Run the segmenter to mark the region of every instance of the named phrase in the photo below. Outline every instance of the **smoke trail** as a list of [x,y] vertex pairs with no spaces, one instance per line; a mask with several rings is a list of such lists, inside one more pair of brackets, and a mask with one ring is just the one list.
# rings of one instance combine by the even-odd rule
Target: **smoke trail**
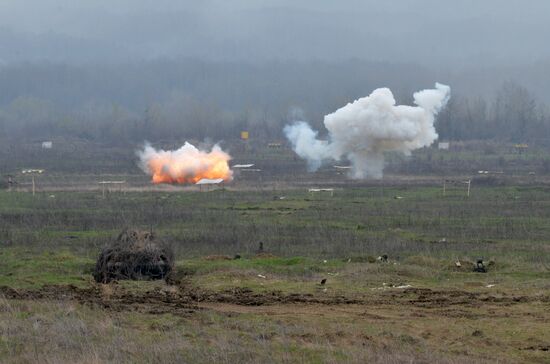
[[191,183],[195,183],[204,178],[211,179],[216,179],[221,178],[227,181],[232,179],[232,172],[227,162],[232,158],[217,145],[214,146],[210,152],[200,150],[191,144],[186,142],[182,147],[174,151],[155,150],[150,144],[146,143],[143,150],[138,150],[137,154],[140,159],[138,165],[144,172],[152,176],[152,182],[156,184],[161,183],[176,183],[180,184]]
[[357,100],[324,117],[324,124],[329,133],[329,141],[317,140],[317,134],[306,122],[297,122],[284,128],[284,132],[296,153],[307,161],[309,170],[317,170],[325,160],[338,160],[345,156],[352,164],[352,178],[382,178],[385,152],[396,151],[408,155],[414,150],[432,144],[438,137],[434,125],[435,116],[446,104],[450,96],[450,87],[436,82],[435,88],[414,93],[414,102],[417,106],[396,105],[392,92],[387,88],[376,89],[368,96]]

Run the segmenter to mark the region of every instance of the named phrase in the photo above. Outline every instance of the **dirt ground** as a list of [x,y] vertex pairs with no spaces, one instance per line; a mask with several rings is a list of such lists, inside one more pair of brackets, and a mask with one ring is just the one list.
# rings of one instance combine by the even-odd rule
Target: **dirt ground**
[[[390,307],[397,306],[404,308],[430,310],[435,314],[459,317],[473,317],[467,313],[468,309],[484,307],[490,307],[513,310],[514,305],[524,303],[550,303],[550,294],[526,296],[503,293],[478,293],[455,290],[438,290],[415,288],[394,289],[370,295],[358,295],[354,297],[316,294],[284,294],[280,292],[257,293],[245,288],[232,289],[220,292],[209,291],[187,286],[165,286],[142,292],[133,292],[116,284],[98,284],[91,288],[80,288],[72,285],[60,286],[45,286],[37,290],[17,289],[6,287],[0,287],[0,294],[9,299],[29,299],[72,300],[83,304],[94,305],[115,310],[147,310],[149,306],[162,312],[178,313],[183,309],[190,312],[194,310],[208,309],[222,312],[232,307],[238,312],[262,312],[271,310],[275,307],[287,307],[294,310],[294,305],[308,305],[312,308],[330,306],[363,306],[369,309],[386,306]],[[310,313],[316,312],[311,308]]]
[[[280,292],[259,293],[243,288],[216,292],[204,290],[183,283],[178,285],[161,285],[145,291],[134,291],[116,284],[97,284],[89,288],[79,288],[75,286],[47,286],[34,290],[0,287],[0,296],[15,300],[51,301],[56,300],[75,302],[108,312],[131,312],[151,314],[169,314],[189,318],[199,313],[210,312],[230,317],[242,315],[259,315],[273,319],[294,319],[313,322],[327,318],[339,322],[364,322],[373,327],[383,328],[388,332],[402,333],[398,337],[422,338],[424,345],[449,354],[466,356],[485,360],[491,358],[501,362],[550,362],[550,338],[546,329],[550,323],[550,294],[523,295],[501,292],[478,293],[455,290],[437,290],[412,288],[392,289],[353,296],[328,295],[321,290],[313,294],[284,294]],[[398,339],[362,334],[361,339],[384,345],[389,340]],[[358,333],[350,330],[340,330],[342,335],[349,335],[349,340],[358,340]],[[518,330],[517,335],[509,331]]]

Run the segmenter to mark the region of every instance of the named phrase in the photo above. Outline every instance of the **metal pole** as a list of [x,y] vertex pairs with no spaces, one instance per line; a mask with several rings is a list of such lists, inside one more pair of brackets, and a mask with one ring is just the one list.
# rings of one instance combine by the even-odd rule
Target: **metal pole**
[[33,174],[32,179],[32,194],[34,198],[35,195],[35,177]]
[[446,194],[446,180],[444,180],[443,185],[443,196],[447,195]]
[[471,180],[468,180],[468,184],[467,195],[468,198],[470,196],[470,192]]

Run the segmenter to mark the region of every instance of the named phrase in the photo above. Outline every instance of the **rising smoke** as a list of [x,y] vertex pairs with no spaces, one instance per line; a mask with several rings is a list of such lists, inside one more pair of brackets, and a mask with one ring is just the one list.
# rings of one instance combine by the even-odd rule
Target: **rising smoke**
[[140,159],[138,165],[144,172],[152,176],[152,182],[156,184],[161,183],[176,183],[180,184],[191,183],[195,183],[202,179],[221,179],[228,181],[232,179],[232,172],[227,162],[231,159],[229,154],[225,152],[216,144],[211,151],[200,150],[191,144],[186,142],[182,147],[176,150],[172,151],[157,150],[147,143],[144,146],[142,150],[138,150],[137,154]]
[[329,133],[327,141],[319,140],[316,132],[305,122],[297,122],[284,128],[284,133],[292,144],[295,152],[307,161],[309,171],[315,171],[327,160],[339,160],[345,156],[352,164],[351,178],[382,178],[384,163],[384,153],[394,151],[409,155],[415,149],[431,145],[438,137],[434,125],[435,115],[445,106],[450,96],[450,87],[436,82],[435,88],[414,93],[414,102],[417,106],[396,105],[392,92],[387,88],[376,89],[368,96],[357,100],[325,116],[324,124]]

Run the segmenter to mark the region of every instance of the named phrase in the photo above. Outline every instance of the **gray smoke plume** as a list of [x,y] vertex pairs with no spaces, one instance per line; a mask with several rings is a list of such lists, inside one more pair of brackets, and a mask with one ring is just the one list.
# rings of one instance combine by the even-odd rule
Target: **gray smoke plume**
[[450,97],[450,87],[436,82],[435,88],[414,93],[414,102],[417,106],[396,105],[392,92],[387,88],[376,89],[368,96],[357,100],[324,117],[324,124],[329,133],[327,141],[319,140],[316,132],[305,122],[297,122],[284,128],[284,133],[292,144],[295,152],[301,157],[307,160],[309,170],[313,171],[319,168],[325,160],[339,160],[345,156],[352,164],[352,178],[381,178],[383,174],[384,160],[384,153],[394,151],[409,155],[413,150],[431,145],[438,137],[434,125],[435,116],[445,105]]

